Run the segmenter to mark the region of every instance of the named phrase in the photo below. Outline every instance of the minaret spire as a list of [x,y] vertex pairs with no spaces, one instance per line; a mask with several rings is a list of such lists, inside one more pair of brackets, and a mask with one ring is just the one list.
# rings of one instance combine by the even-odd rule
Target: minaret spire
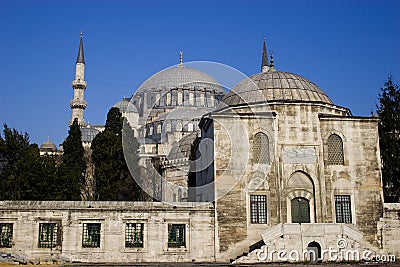
[[82,36],[83,34],[81,30],[80,35],[80,42],[78,54],[76,63],[81,63],[85,64],[84,55],[83,44],[83,40]]
[[261,71],[264,72],[268,72],[270,66],[269,65],[267,50],[266,45],[266,39],[264,36],[263,51],[262,56],[262,60]]
[[84,99],[84,93],[87,85],[85,79],[84,81],[85,64],[83,48],[83,44],[82,31],[80,37],[80,42],[76,64],[75,78],[72,83],[72,87],[74,91],[73,100],[70,101],[70,106],[72,110],[72,117],[69,123],[70,125],[73,123],[74,119],[78,119],[79,125],[83,126],[85,125],[84,116],[84,111],[87,105],[86,101]]

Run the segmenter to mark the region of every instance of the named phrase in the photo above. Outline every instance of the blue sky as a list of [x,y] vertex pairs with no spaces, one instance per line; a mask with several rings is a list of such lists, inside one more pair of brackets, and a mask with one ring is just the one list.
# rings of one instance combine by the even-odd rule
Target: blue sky
[[79,33],[83,29],[86,66],[86,78],[88,85],[85,95],[88,105],[84,118],[92,124],[104,124],[108,109],[125,96],[131,96],[139,85],[154,73],[179,62],[179,50],[184,51],[184,61],[206,60],[227,64],[249,75],[260,72],[262,41],[266,35],[268,49],[274,51],[276,69],[301,75],[317,84],[337,105],[349,107],[355,115],[367,116],[374,110],[380,87],[391,72],[397,82],[400,82],[400,1],[379,0],[373,1],[364,0],[328,1],[305,0],[281,1],[123,1],[75,1],[71,0],[41,1],[0,0],[0,48],[1,54],[0,67],[1,89],[0,122],[30,134],[31,141],[40,144],[49,137],[58,145],[66,138],[71,111],[69,105],[73,92],[71,87],[79,42]]

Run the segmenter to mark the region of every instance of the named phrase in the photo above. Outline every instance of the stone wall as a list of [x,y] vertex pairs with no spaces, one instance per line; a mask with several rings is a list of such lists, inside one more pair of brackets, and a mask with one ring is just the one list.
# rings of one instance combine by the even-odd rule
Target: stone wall
[[[13,224],[12,244],[11,248],[0,248],[1,252],[17,254],[28,260],[38,260],[42,262],[48,262],[55,258],[77,262],[160,262],[197,261],[214,261],[214,210],[212,205],[203,205],[199,208],[193,203],[180,204],[180,207],[169,206],[161,203],[141,202],[43,202],[28,201],[0,201],[0,224]],[[53,241],[60,243],[52,248],[39,248],[39,227],[40,223],[58,223],[60,236]],[[143,223],[143,247],[126,247],[125,242],[126,238],[125,227],[126,223]],[[84,225],[88,223],[97,223],[101,225],[100,232],[100,247],[83,247]],[[168,244],[169,225],[184,225],[184,244],[174,248]]]
[[[215,158],[213,165],[216,170],[205,179],[202,173],[202,180],[214,180],[217,199],[216,209],[217,215],[219,257],[226,259],[236,253],[241,253],[248,247],[260,240],[261,234],[277,224],[294,222],[291,212],[293,199],[305,198],[309,203],[310,223],[347,223],[352,224],[363,233],[363,240],[376,248],[378,243],[376,225],[382,215],[383,202],[377,124],[377,119],[373,117],[353,117],[348,110],[334,105],[317,103],[276,103],[248,107],[236,107],[212,113],[211,118],[203,119],[202,135],[203,139],[212,134],[214,139]],[[266,223],[255,223],[250,221],[250,195],[266,195],[267,217]],[[268,137],[269,143],[270,163],[266,164],[255,162],[253,153],[254,137],[259,131]],[[327,164],[327,139],[332,134],[338,135],[343,143],[344,162],[336,164]],[[335,195],[349,197],[349,210],[345,216],[351,217],[350,221],[336,220]]]
[[400,235],[400,203],[384,203],[384,212],[383,216],[378,223],[377,228],[379,242],[379,246],[384,254],[394,254],[398,260],[400,257],[400,249],[399,245]]
[[383,215],[383,196],[381,176],[380,155],[379,150],[378,122],[376,118],[342,117],[321,117],[321,136],[324,143],[324,160],[326,163],[327,153],[327,139],[332,134],[337,134],[343,139],[344,165],[332,165],[324,164],[324,178],[326,186],[326,198],[327,202],[326,222],[335,222],[335,218],[334,209],[334,195],[339,194],[346,194],[352,196],[353,206],[353,224],[357,225],[364,234],[364,238],[376,246],[378,245],[376,237],[377,233],[376,228],[376,224]]

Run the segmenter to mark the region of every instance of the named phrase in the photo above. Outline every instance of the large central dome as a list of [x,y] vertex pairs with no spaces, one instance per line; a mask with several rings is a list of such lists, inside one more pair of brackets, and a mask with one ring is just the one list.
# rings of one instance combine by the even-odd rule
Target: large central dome
[[144,82],[137,90],[136,94],[157,90],[163,90],[168,91],[172,89],[179,88],[204,89],[212,91],[213,90],[221,93],[225,93],[222,87],[218,85],[218,82],[209,75],[201,71],[191,68],[180,66],[165,69],[153,75]]
[[228,105],[238,105],[247,103],[248,104],[264,101],[284,101],[291,102],[295,101],[314,102],[319,102],[333,104],[329,97],[315,84],[301,76],[287,72],[271,71],[256,74],[243,80],[236,85],[225,97],[222,102]]
[[182,64],[165,69],[153,75],[149,78],[136,90],[135,94],[131,97],[130,102],[137,108],[138,114],[138,119],[139,133],[139,137],[154,137],[154,140],[159,141],[162,128],[166,132],[191,132],[197,130],[197,122],[203,114],[215,109],[226,93],[223,87],[212,77],[206,73],[193,68],[186,67]]

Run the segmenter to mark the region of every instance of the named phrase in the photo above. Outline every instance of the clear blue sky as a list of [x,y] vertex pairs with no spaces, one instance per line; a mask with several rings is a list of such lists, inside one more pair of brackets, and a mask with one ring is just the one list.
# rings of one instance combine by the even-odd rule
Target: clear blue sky
[[88,105],[84,118],[92,124],[104,124],[108,109],[125,96],[131,96],[139,85],[154,73],[164,68],[178,63],[180,50],[184,51],[184,61],[204,60],[224,63],[250,75],[260,72],[261,54],[263,37],[267,35],[268,49],[274,51],[276,69],[300,74],[320,86],[337,105],[349,107],[355,115],[367,116],[374,110],[380,88],[391,71],[396,81],[400,81],[400,0],[320,1],[312,0],[274,1],[120,1],[73,1],[69,0],[41,1],[0,0],[0,49],[1,53],[0,68],[1,87],[0,92],[0,122],[30,134],[31,141],[40,144],[49,137],[58,145],[66,138],[71,111],[69,105],[74,92],[71,88],[81,29],[84,33],[84,44],[88,87],[85,94]]

